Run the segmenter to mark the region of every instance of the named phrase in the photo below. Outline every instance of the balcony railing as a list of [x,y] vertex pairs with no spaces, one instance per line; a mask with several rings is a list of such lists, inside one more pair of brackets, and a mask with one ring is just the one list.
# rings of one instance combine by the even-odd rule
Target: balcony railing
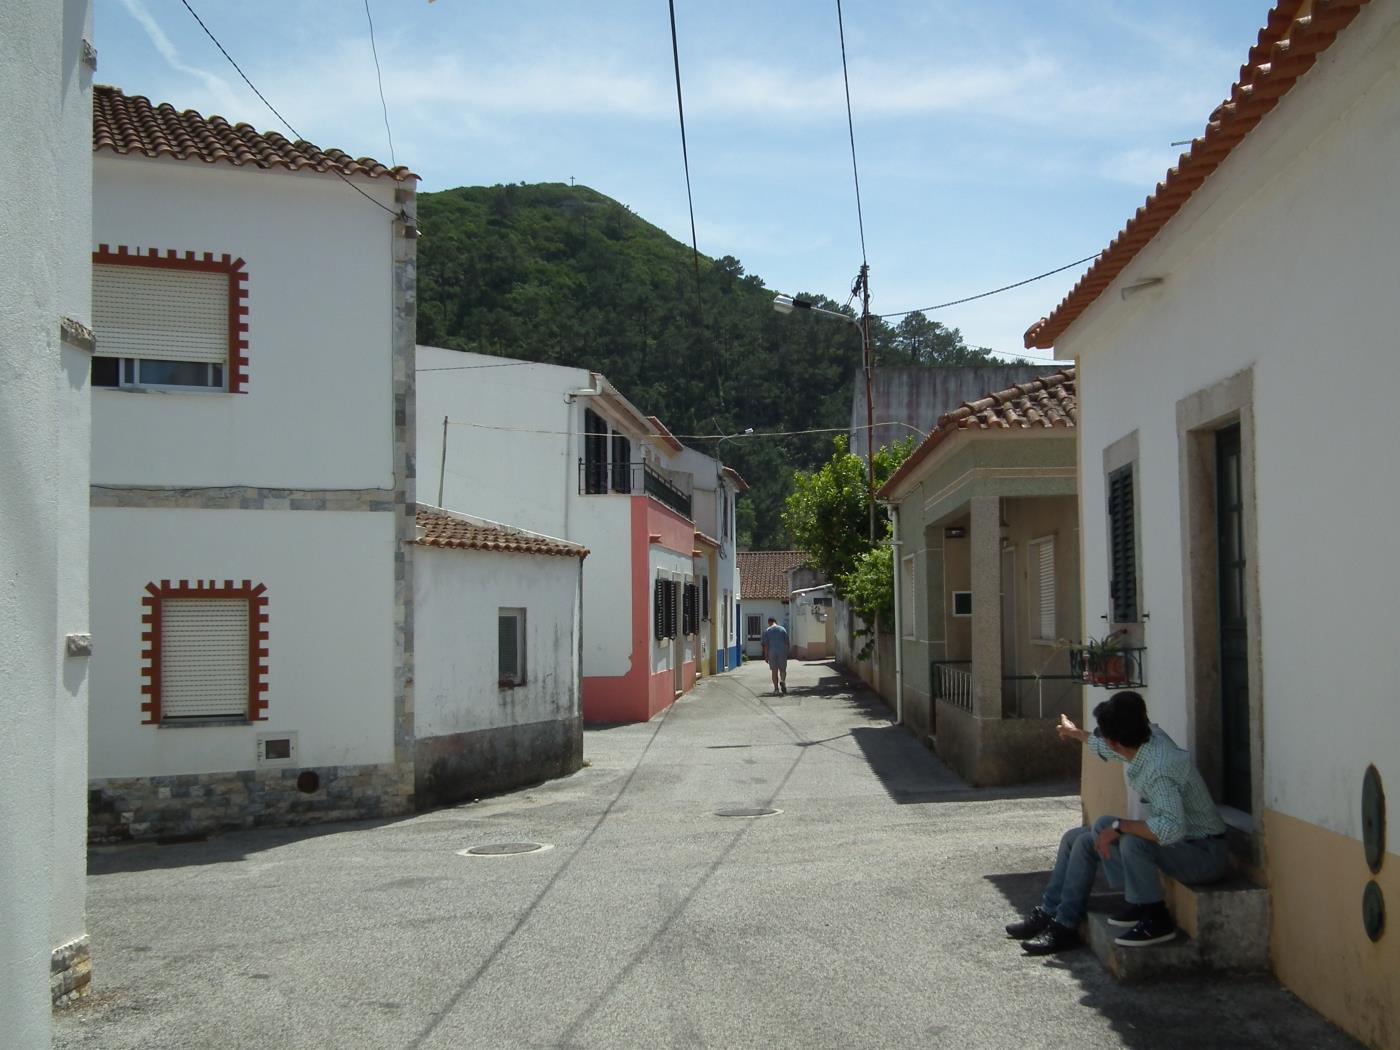
[[1117,689],[1145,687],[1144,665],[1146,649],[1142,647],[1117,649],[1109,652],[1091,652],[1085,648],[1073,649],[1069,652],[1071,676],[1089,685]]
[[579,459],[579,494],[607,494],[650,495],[688,519],[692,518],[692,496],[646,462],[591,462]]
[[931,665],[931,681],[935,698],[943,700],[963,710],[971,712],[973,705],[973,678],[971,670],[971,661],[933,661]]

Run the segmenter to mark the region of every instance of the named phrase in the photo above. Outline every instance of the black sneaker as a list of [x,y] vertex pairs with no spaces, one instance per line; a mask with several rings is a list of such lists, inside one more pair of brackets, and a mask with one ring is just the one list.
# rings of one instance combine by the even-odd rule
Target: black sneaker
[[1107,919],[1108,924],[1116,927],[1133,928],[1149,913],[1146,905],[1128,903],[1124,909],[1114,914]]
[[1037,935],[1053,922],[1053,918],[1042,908],[1037,905],[1027,917],[1005,927],[1006,933],[1013,939],[1024,941]]
[[1176,937],[1176,926],[1170,915],[1163,912],[1155,912],[1145,916],[1128,932],[1115,938],[1115,944],[1127,947],[1140,947],[1170,941]]
[[1038,936],[1022,942],[1022,950],[1029,955],[1036,956],[1047,955],[1080,947],[1082,942],[1076,931],[1052,920]]
[[781,693],[783,695],[787,695],[787,690],[784,682],[780,687]]

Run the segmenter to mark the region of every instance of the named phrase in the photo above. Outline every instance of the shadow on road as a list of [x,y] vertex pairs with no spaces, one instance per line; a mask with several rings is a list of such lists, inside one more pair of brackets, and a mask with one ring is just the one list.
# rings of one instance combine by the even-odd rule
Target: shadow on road
[[349,821],[308,826],[242,830],[212,834],[208,838],[165,843],[150,841],[116,845],[90,846],[88,852],[88,875],[93,876],[238,862],[253,854],[318,837],[385,826],[403,818]]

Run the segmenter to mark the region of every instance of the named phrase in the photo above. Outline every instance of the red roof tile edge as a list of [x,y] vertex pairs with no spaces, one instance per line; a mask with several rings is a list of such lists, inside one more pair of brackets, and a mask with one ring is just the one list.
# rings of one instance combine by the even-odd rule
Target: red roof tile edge
[[[929,436],[915,449],[877,492],[878,497],[889,498],[899,483],[908,477],[948,436],[964,430],[1014,429],[1072,429],[1077,427],[1077,393],[1075,370],[1072,366],[1033,381],[1008,388],[963,405],[940,416]],[[1035,397],[1044,394],[1044,400],[1056,402],[1058,415],[1049,415],[1030,404],[1027,412],[1018,412],[1013,406],[1018,399]]]
[[1194,139],[1190,150],[1169,173],[1053,312],[1026,329],[1024,347],[1046,349],[1087,309],[1183,206],[1244,138],[1308,70],[1369,0],[1313,0],[1309,14],[1299,17],[1305,0],[1280,0],[1271,11],[1228,99],[1213,112],[1203,135]]
[[426,532],[414,541],[416,545],[446,549],[494,551],[504,553],[531,554],[585,558],[591,552],[581,545],[532,533],[470,521],[445,511],[420,505],[416,513],[416,524]]
[[369,157],[354,158],[337,149],[324,150],[305,140],[293,142],[276,131],[261,132],[247,123],[232,124],[218,115],[207,117],[193,110],[177,111],[170,103],[155,104],[142,95],[126,96],[119,88],[96,84],[93,89],[93,151],[107,150],[122,156],[134,154],[152,158],[164,157],[269,169],[304,170],[403,182],[419,178],[405,166],[388,167]]

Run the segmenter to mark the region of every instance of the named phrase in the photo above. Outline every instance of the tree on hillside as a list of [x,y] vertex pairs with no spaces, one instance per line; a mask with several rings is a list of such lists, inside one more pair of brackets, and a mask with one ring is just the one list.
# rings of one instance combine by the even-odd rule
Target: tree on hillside
[[[891,622],[893,614],[893,560],[887,543],[889,528],[887,513],[877,507],[876,541],[870,539],[866,460],[849,452],[847,437],[843,435],[833,440],[834,454],[821,468],[810,473],[799,471],[793,476],[793,490],[786,500],[783,519],[796,547],[806,553],[808,562],[824,573],[838,596],[843,597],[866,624]],[[883,485],[914,449],[913,437],[879,449],[874,456],[875,487]]]

